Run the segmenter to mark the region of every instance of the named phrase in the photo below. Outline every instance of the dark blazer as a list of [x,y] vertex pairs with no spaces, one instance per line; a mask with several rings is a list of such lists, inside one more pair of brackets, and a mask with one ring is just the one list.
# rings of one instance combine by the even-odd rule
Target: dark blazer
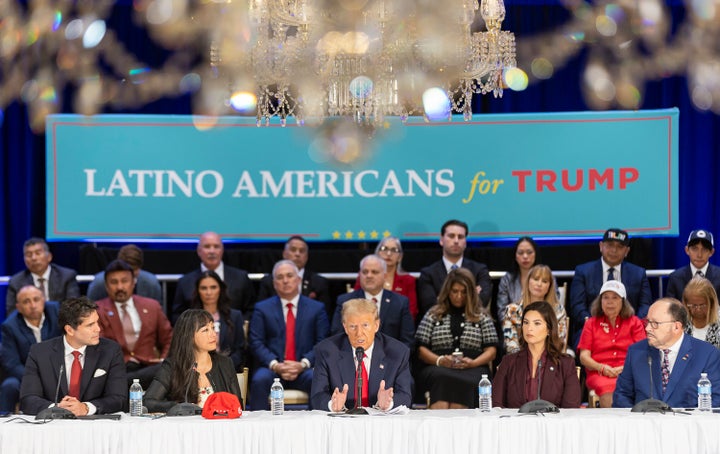
[[[333,314],[334,304],[330,297],[329,290],[329,285],[327,279],[305,268],[303,275],[301,293],[311,299],[324,303],[328,317]],[[260,280],[257,300],[261,301],[276,295],[276,292],[273,283],[272,273],[268,273]]]
[[[155,300],[159,302],[163,300],[162,290],[161,286],[157,278],[154,274],[140,269],[135,286],[134,294]],[[108,296],[105,285],[104,277],[105,273],[103,271],[94,275],[94,279],[89,285],[87,291],[87,296],[93,301],[98,301]]]
[[[603,284],[603,272],[601,259],[583,264],[576,267],[570,288],[570,311],[574,327],[573,341],[572,345],[576,346],[586,318],[590,317],[589,309],[592,302],[598,295]],[[628,262],[623,262],[621,268],[621,281],[627,290],[627,298],[635,311],[635,315],[642,319],[646,316],[652,301],[652,296],[645,269]]]
[[[492,397],[493,405],[508,408],[518,408],[528,401],[525,397],[525,386],[528,375],[528,369],[527,365],[529,352],[526,348],[516,353],[504,356],[498,368],[493,381]],[[581,389],[576,370],[574,358],[567,356],[562,356],[558,365],[549,360],[543,367],[540,398],[549,401],[561,408],[578,408],[581,403]]]
[[[35,337],[22,316],[17,311],[13,311],[10,315],[1,325],[2,335],[2,346],[0,352],[2,367],[6,375],[21,380],[24,374],[25,366],[31,346],[37,343]],[[59,303],[51,301],[46,301],[44,310],[45,320],[41,330],[41,339],[44,341],[62,334],[58,324]]]
[[122,347],[124,361],[128,362],[132,356],[143,365],[154,365],[167,356],[172,338],[172,328],[159,303],[155,300],[133,294],[133,302],[141,321],[141,328],[133,351],[129,351],[124,333],[121,316],[114,302],[107,298],[97,301],[99,321],[102,330],[101,336],[115,341]]
[[[46,299],[50,301],[56,301],[60,302],[67,298],[76,297],[80,297],[80,291],[76,278],[77,274],[75,270],[50,263],[50,269],[51,269],[48,281],[49,294]],[[12,276],[8,283],[6,298],[6,314],[10,314],[15,308],[17,292],[23,287],[29,285],[35,285],[31,272],[27,268]]]
[[[232,308],[240,310],[247,319],[252,312],[254,303],[256,302],[254,288],[246,271],[236,268],[224,264],[224,281],[227,286]],[[172,310],[172,322],[174,323],[182,312],[190,307],[196,283],[202,272],[199,268],[184,275],[178,280]]]
[[[379,316],[380,320],[380,332],[400,341],[412,350],[414,346],[415,325],[409,310],[409,301],[407,297],[398,294],[387,290],[383,290],[381,298],[380,312]],[[331,334],[336,334],[344,332],[342,324],[342,305],[347,301],[352,299],[365,297],[365,292],[361,289],[338,296],[336,308],[331,325]]]
[[[250,350],[260,366],[267,367],[272,360],[284,361],[284,356],[286,332],[282,304],[279,297],[275,296],[257,303],[249,327],[249,340]],[[295,337],[296,343],[296,358],[299,362],[303,358],[307,358],[311,364],[315,364],[314,346],[328,335],[329,324],[324,305],[319,302],[304,296],[300,296],[296,313]]]
[[[693,277],[692,270],[689,264],[674,271],[669,275],[666,296],[682,300],[682,295],[686,285]],[[720,294],[720,267],[709,263],[705,276],[712,284],[718,294]]]
[[230,318],[234,326],[232,334],[228,325],[222,317],[220,319],[220,332],[218,341],[220,345],[221,352],[231,358],[236,372],[241,372],[244,365],[245,346],[244,319],[240,310],[231,309]]
[[[625,360],[623,372],[618,377],[613,397],[613,407],[631,407],[638,402],[650,397],[650,383],[649,372],[652,367],[653,385],[652,397],[661,400],[674,408],[697,407],[697,383],[702,372],[707,372],[710,382],[720,384],[720,351],[710,344],[685,334],[668,382],[666,392],[662,393],[661,368],[661,356],[659,350],[650,346],[646,338],[630,346]],[[712,407],[720,407],[720,386],[714,385],[712,391]],[[652,366],[648,364],[648,358],[652,358]]]
[[[417,321],[421,320],[426,312],[437,303],[437,297],[447,276],[447,271],[442,259],[420,270],[420,275],[417,281],[418,312]],[[490,303],[493,287],[492,281],[487,266],[484,264],[476,262],[467,258],[463,258],[462,264],[462,268],[468,269],[475,277],[476,285],[481,286],[480,298],[484,306],[488,308]]]
[[[92,403],[97,409],[98,415],[128,410],[128,391],[125,367],[120,346],[115,342],[101,337],[99,345],[90,345],[86,348],[84,365],[81,376],[80,401]],[[20,393],[20,408],[23,413],[34,415],[54,402],[56,392],[58,376],[60,376],[60,389],[58,395],[58,401],[68,394],[67,372],[60,373],[60,366],[65,365],[63,335],[31,346],[22,381]]]
[[[312,408],[326,410],[331,399],[332,394],[335,388],[342,389],[345,383],[349,387],[346,403],[346,408],[353,408],[355,404],[353,388],[355,384],[355,374],[354,353],[346,334],[342,333],[331,337],[318,344],[315,348],[315,353],[317,360],[314,370],[311,391],[311,398]],[[395,407],[402,405],[410,407],[412,401],[411,392],[411,376],[409,366],[409,349],[398,341],[382,333],[377,333],[375,337],[370,368],[368,372],[369,381],[368,385],[369,399],[370,404],[374,405],[377,401],[377,395],[381,380],[385,380],[385,388],[393,388],[393,403]]]
[[[172,366],[170,360],[164,360],[161,366],[144,396],[144,403],[149,412],[166,412],[175,405],[181,401],[176,401],[168,400],[168,396],[172,374]],[[236,395],[242,406],[242,398],[236,374],[231,360],[226,356],[211,352],[212,366],[210,371],[206,374],[213,388],[213,392],[228,392]]]

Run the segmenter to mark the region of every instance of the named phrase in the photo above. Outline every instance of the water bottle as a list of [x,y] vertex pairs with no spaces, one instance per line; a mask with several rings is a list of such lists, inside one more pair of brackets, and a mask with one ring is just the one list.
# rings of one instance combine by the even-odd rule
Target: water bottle
[[712,407],[712,385],[710,381],[707,376],[707,373],[703,372],[700,379],[697,384],[698,394],[698,409],[701,411],[711,411]]
[[282,415],[284,412],[284,389],[281,383],[279,378],[275,378],[270,390],[271,405],[271,409],[272,415]]
[[143,407],[143,390],[141,385],[138,379],[133,379],[133,382],[129,390],[129,402],[130,416],[141,416]]
[[492,384],[488,378],[487,374],[483,374],[478,386],[479,406],[480,411],[486,412],[491,410],[492,406]]

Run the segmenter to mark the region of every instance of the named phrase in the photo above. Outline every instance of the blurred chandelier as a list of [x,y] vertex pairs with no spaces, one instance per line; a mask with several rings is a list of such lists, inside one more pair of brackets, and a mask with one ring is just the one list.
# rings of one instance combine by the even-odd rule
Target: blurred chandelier
[[[298,124],[321,121],[328,117],[349,117],[364,124],[380,124],[386,116],[425,115],[433,119],[450,118],[452,113],[462,113],[467,120],[471,117],[473,94],[503,95],[503,70],[516,66],[514,34],[500,29],[506,13],[503,0],[403,0],[134,0],[135,21],[146,29],[153,42],[168,50],[170,55],[160,68],[151,68],[129,52],[104,21],[113,13],[113,0],[29,0],[23,9],[20,2],[0,0],[0,108],[18,98],[30,105],[31,121],[41,124],[46,115],[58,111],[66,84],[74,88],[73,111],[89,115],[111,108],[137,107],[162,97],[193,92],[193,113],[211,117],[235,113],[256,114],[258,124],[268,124],[274,116],[283,124],[292,116]],[[485,23],[486,31],[476,31],[477,10]]]

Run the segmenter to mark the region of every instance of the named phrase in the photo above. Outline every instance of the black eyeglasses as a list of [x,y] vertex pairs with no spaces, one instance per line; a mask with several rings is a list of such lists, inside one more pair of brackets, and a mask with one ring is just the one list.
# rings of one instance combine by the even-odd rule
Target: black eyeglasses
[[644,319],[643,320],[643,324],[646,328],[649,325],[652,329],[656,329],[662,324],[673,323],[678,322],[674,320],[666,321],[653,321],[646,318]]
[[386,246],[381,246],[379,249],[380,252],[388,252],[392,254],[396,254],[401,252],[400,248],[394,247],[391,248]]

